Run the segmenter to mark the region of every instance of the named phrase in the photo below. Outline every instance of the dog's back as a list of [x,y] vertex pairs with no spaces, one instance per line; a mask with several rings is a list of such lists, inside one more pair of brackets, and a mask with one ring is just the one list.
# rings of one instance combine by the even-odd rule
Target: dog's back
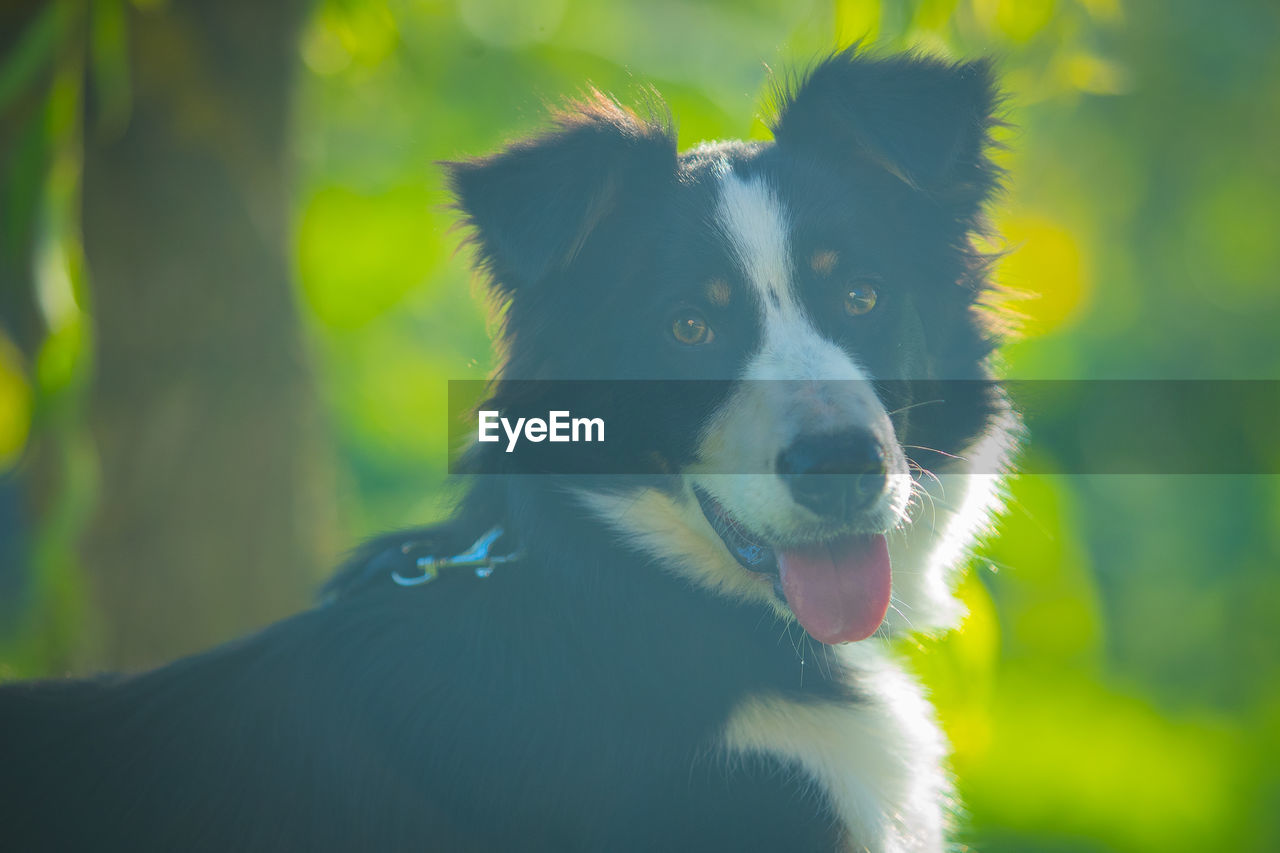
[[[645,580],[628,588],[593,592],[594,603],[564,589],[563,567],[528,565],[487,578],[447,577],[420,589],[401,589],[381,574],[336,600],[219,649],[141,675],[10,685],[0,689],[0,839],[6,849],[348,850],[831,849],[839,838],[833,814],[805,794],[811,783],[774,758],[725,756],[714,745],[750,668],[752,683],[767,678],[769,656],[782,680],[793,681],[794,654],[777,644],[776,630],[758,631],[758,643],[742,645],[758,615],[691,598],[679,581],[654,575],[617,551],[603,556]],[[549,614],[576,602],[595,616],[570,618],[548,631]],[[620,592],[633,605],[605,612],[596,608]],[[422,541],[423,532],[407,532],[403,542]]]

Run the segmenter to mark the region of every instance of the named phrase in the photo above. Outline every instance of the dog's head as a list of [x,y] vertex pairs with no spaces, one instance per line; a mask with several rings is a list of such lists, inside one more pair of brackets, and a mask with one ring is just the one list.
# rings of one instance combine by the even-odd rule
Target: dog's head
[[[992,346],[979,305],[985,286],[983,257],[971,247],[998,173],[987,157],[996,98],[988,66],[915,57],[870,58],[848,50],[827,58],[781,96],[771,144],[710,143],[678,156],[670,123],[638,117],[599,93],[559,113],[553,130],[489,157],[450,165],[452,188],[473,229],[479,260],[504,304],[505,378],[707,380],[701,393],[666,393],[661,382],[636,383],[626,406],[654,429],[638,431],[647,446],[617,449],[658,462],[665,475],[581,492],[589,507],[675,570],[726,595],[767,603],[825,643],[862,639],[878,630],[893,599],[897,618],[917,627],[947,619],[953,609],[937,544],[974,523],[958,513],[969,482],[929,492],[991,433],[1004,414],[999,397],[980,385]],[[943,415],[928,415],[934,396],[951,397]]]

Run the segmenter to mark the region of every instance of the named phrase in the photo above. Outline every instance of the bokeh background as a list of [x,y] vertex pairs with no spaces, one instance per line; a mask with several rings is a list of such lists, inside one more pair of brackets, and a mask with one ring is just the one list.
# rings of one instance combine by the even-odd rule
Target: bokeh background
[[[1023,297],[1024,337],[1006,348],[1007,375],[1018,378],[1280,379],[1280,29],[1273,0],[1208,3],[1191,0],[291,0],[10,2],[0,6],[0,679],[145,666],[231,637],[304,606],[329,566],[364,535],[437,518],[445,506],[445,381],[484,376],[491,363],[485,323],[433,161],[486,151],[540,125],[546,106],[593,83],[634,104],[652,83],[677,115],[681,145],[722,137],[767,138],[759,104],[770,75],[852,41],[998,59],[1008,96],[1008,192],[995,211],[1008,253],[997,277]],[[985,851],[1259,851],[1280,849],[1280,479],[1275,476],[1088,476],[1067,473],[1015,479],[1001,536],[979,554],[961,590],[972,614],[961,632],[901,645],[931,687],[953,741],[966,844]],[[1057,471],[1054,446],[1031,442],[1035,471]],[[1070,412],[1070,430],[1105,426],[1106,412]],[[1259,457],[1280,463],[1276,445],[1260,439]],[[1206,409],[1198,417],[1230,420],[1236,412]]]

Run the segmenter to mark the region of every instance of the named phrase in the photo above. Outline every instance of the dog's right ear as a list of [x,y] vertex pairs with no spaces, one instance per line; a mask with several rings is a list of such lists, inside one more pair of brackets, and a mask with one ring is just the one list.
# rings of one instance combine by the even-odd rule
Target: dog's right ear
[[1001,122],[995,115],[1000,101],[991,64],[984,60],[956,63],[922,55],[873,56],[853,46],[825,58],[788,91],[780,93],[778,115],[771,128],[778,146],[801,151],[841,168],[860,163],[884,170],[914,190],[925,193],[963,220],[971,217],[995,189],[1000,173],[988,156],[993,144],[990,131]]
[[677,159],[675,135],[669,125],[642,119],[594,89],[587,99],[571,104],[554,116],[554,128],[544,135],[514,144],[497,154],[466,161],[446,163],[450,189],[473,231],[481,263],[497,287],[511,291],[534,284],[569,265],[604,223],[627,206],[652,198],[674,179]]

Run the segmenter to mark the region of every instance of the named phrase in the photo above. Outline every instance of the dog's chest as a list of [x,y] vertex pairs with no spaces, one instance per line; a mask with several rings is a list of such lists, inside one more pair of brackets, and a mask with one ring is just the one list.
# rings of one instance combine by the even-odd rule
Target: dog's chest
[[824,799],[843,825],[844,849],[875,853],[923,853],[942,850],[949,790],[943,770],[944,741],[917,686],[901,671],[881,660],[868,667],[865,659],[858,664],[858,690],[864,698],[855,703],[799,702],[774,695],[756,695],[737,704],[724,729],[722,743],[729,756],[758,753],[781,761]]

